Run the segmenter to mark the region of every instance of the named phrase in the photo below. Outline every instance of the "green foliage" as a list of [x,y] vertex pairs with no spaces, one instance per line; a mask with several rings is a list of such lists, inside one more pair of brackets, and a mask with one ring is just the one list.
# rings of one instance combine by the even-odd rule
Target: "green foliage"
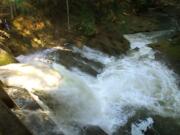
[[91,35],[95,34],[96,31],[95,18],[93,10],[90,8],[89,7],[86,3],[82,3],[84,4],[81,6],[79,6],[79,9],[77,13],[75,14],[78,16],[77,23],[77,30],[78,30],[83,34],[87,36],[91,36]]
[[90,18],[86,17],[84,18],[80,18],[82,19],[79,25],[79,29],[82,33],[83,34],[87,36],[91,36],[95,34],[96,32],[96,26],[94,20],[94,18],[92,17],[88,17]]
[[10,54],[5,51],[1,49],[0,50],[0,66],[12,63],[15,63],[16,62],[14,58],[13,59],[13,55],[12,57]]
[[148,8],[155,6],[157,6],[155,5],[161,1],[159,0],[131,0],[130,4],[132,4],[133,8],[138,12],[145,12],[149,9]]

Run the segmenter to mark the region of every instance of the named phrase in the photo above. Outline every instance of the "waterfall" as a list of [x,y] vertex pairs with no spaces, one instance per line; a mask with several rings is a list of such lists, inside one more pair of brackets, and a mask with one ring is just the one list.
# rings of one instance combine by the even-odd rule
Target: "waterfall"
[[[53,48],[37,52],[29,55],[16,57],[22,63],[30,64],[35,66],[39,63],[44,64],[54,71],[59,73],[62,77],[61,82],[57,88],[49,89],[45,91],[51,98],[42,101],[43,103],[48,105],[50,113],[56,122],[66,135],[79,135],[80,133],[77,125],[81,126],[84,125],[96,125],[100,127],[110,135],[118,128],[126,124],[129,118],[133,117],[139,109],[145,108],[150,114],[157,114],[166,117],[178,118],[180,113],[180,92],[176,83],[176,79],[173,72],[165,65],[160,62],[155,60],[154,51],[147,45],[153,42],[155,38],[162,34],[163,32],[147,34],[140,34],[124,35],[131,43],[131,49],[127,55],[116,57],[106,55],[96,50],[85,47],[83,49],[73,48],[73,52],[79,53],[84,57],[104,64],[104,68],[101,73],[97,75],[97,77],[92,76],[85,73],[76,68],[69,70],[59,63],[49,60],[48,54],[58,48]],[[140,132],[137,128],[142,126],[132,124],[131,134],[135,135]],[[150,118],[147,118],[147,123],[152,124],[154,119]],[[29,89],[29,87],[23,84],[25,88]],[[53,59],[57,59],[55,55]],[[15,82],[19,84],[23,82]],[[145,126],[145,130],[149,125]],[[42,94],[44,92],[41,88]],[[51,74],[49,71],[47,73]],[[9,67],[7,66],[3,68]]]

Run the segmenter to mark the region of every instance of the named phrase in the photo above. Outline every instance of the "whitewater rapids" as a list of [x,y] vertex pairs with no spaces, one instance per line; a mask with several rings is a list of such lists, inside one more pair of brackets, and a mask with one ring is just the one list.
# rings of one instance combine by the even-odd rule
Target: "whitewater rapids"
[[[58,87],[48,87],[48,89],[44,88],[46,86],[39,83],[38,87],[34,88],[32,84],[30,88],[30,86],[22,81],[16,81],[13,85],[20,85],[29,90],[33,94],[34,89],[47,93],[55,100],[50,102],[51,98],[43,103],[45,104],[51,102],[52,106],[49,106],[49,110],[51,117],[53,117],[56,122],[66,135],[78,135],[79,131],[75,124],[84,125],[96,125],[100,127],[109,134],[111,134],[119,127],[125,125],[130,117],[134,116],[137,110],[144,108],[153,114],[157,114],[166,117],[179,118],[180,110],[180,93],[174,73],[165,65],[155,60],[154,51],[147,44],[154,42],[154,37],[142,34],[134,34],[132,35],[124,35],[131,43],[131,49],[127,55],[118,57],[108,56],[98,51],[85,47],[81,50],[75,47],[72,51],[79,53],[84,57],[103,63],[105,67],[101,73],[96,77],[94,77],[82,72],[78,69],[68,70],[59,63],[48,60],[48,54],[58,48],[49,49],[24,56],[19,56],[17,59],[22,63],[28,64],[32,66],[36,66],[39,64],[49,66],[49,70],[46,70],[46,74],[54,75],[54,80],[50,80],[55,84],[58,84]],[[139,131],[136,132],[136,127],[132,125],[132,135],[140,135]],[[37,73],[32,69],[31,77],[36,77]],[[18,64],[13,66],[13,70],[19,68]],[[150,124],[154,123],[153,122],[152,118],[148,118]],[[45,75],[38,79],[49,78]],[[13,65],[9,65],[1,68],[7,68]],[[10,79],[9,75],[3,79]],[[36,84],[37,79],[34,79],[34,83]],[[44,66],[40,70],[44,71]],[[53,59],[57,59],[55,55]],[[59,76],[55,74],[59,72]],[[16,77],[14,74],[14,80]]]

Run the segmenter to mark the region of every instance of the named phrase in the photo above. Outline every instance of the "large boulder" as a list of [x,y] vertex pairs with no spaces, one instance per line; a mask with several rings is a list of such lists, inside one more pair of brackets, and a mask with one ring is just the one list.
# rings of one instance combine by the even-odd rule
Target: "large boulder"
[[109,135],[104,131],[99,127],[97,126],[88,125],[90,126],[85,126],[83,129],[83,135]]
[[[129,118],[126,124],[118,128],[117,131],[112,135],[131,135],[132,133],[132,129],[136,129],[136,134],[138,130],[139,131],[143,133],[140,134],[147,135],[169,135],[173,133],[173,135],[179,135],[180,129],[179,120],[176,118],[169,117],[165,117],[148,112],[148,110],[144,109],[141,110],[138,110],[133,116]],[[142,127],[147,127],[146,130],[142,129]]]
[[156,52],[156,58],[158,58],[160,60],[165,60],[166,62],[169,66],[171,68],[177,73],[180,75],[180,52],[179,54],[180,50],[180,33],[177,33],[175,36],[170,39],[163,39],[157,42],[150,45],[154,50],[156,50],[157,54]]
[[94,37],[89,40],[87,44],[90,47],[101,51],[107,54],[116,56],[117,55],[123,54],[124,53],[130,48],[129,43],[123,36],[117,33],[100,33],[98,34]]
[[[41,107],[38,103],[27,90],[19,87],[11,86],[5,86],[4,89],[8,94],[11,99],[15,102],[18,107],[17,109],[13,109],[13,111],[16,115],[27,128],[27,129],[33,133],[33,135],[63,135],[63,133],[62,132],[58,130],[57,126],[55,123],[49,116]],[[6,104],[8,103],[6,102],[5,102]],[[1,94],[1,90],[0,93]],[[0,97],[1,99],[1,96]]]
[[3,84],[0,80],[0,99],[6,106],[10,108],[14,108],[17,107],[15,103],[13,101],[5,91],[3,87],[5,86]]
[[68,69],[70,69],[77,68],[83,72],[84,72],[90,75],[95,76],[101,72],[104,66],[102,63],[91,59],[89,59],[83,56],[81,53],[82,50],[78,48],[75,48],[79,50],[78,52],[74,51],[72,47],[74,47],[73,46],[69,44],[62,49],[58,49],[58,48],[46,55],[45,58],[46,56],[48,60],[53,61],[59,63],[63,65]]
[[32,134],[21,122],[11,111],[0,99],[0,111],[1,109],[0,114],[0,134],[5,135],[32,135]]

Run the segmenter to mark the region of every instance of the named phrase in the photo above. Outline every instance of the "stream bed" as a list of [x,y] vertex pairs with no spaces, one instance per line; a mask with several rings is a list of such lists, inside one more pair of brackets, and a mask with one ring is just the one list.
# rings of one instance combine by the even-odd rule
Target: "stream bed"
[[[23,76],[14,75],[13,77],[9,76],[3,78],[11,80],[12,78],[17,81],[9,82],[13,85],[25,88],[32,94],[36,100],[58,126],[58,130],[62,131],[65,135],[84,135],[83,128],[89,126],[97,126],[109,135],[180,135],[180,90],[177,84],[176,74],[164,64],[155,60],[155,53],[148,45],[156,40],[157,37],[164,34],[164,32],[158,32],[146,34],[141,33],[124,36],[131,42],[131,50],[126,55],[122,55],[118,57],[109,56],[98,51],[85,46],[81,49],[73,47],[70,50],[66,49],[63,51],[70,51],[74,53],[78,53],[79,56],[94,62],[86,63],[86,60],[81,62],[97,72],[97,75],[92,75],[81,70],[81,66],[71,65],[71,68],[67,68],[62,64],[58,62],[61,57],[56,51],[64,48],[57,47],[36,52],[25,56],[22,55],[16,58],[22,63],[33,66],[28,70],[32,73],[27,75],[31,78],[26,78]],[[27,67],[16,65],[10,68],[9,70],[19,68],[20,71],[27,71]],[[97,66],[97,63],[101,63],[102,66]],[[30,83],[24,83],[23,80],[25,80]],[[7,65],[3,69],[8,69]]]

